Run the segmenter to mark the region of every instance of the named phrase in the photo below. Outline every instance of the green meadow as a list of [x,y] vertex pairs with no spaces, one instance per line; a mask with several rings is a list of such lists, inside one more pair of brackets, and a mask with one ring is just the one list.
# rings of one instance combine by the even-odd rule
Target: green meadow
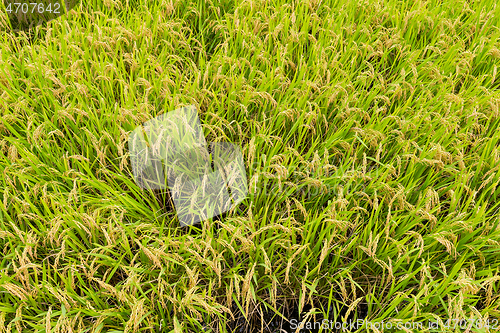
[[[270,324],[290,320],[316,321],[330,317],[339,322],[364,318],[372,322],[439,322],[437,331],[429,327],[396,329],[359,328],[356,332],[500,332],[500,8],[495,1],[451,1],[209,0],[205,1],[169,0],[92,0],[79,3],[68,14],[26,31],[13,31],[2,2],[0,6],[0,332],[222,332],[285,332]],[[207,141],[236,143],[242,148],[249,189],[246,199],[228,213],[193,226],[181,228],[175,212],[165,201],[165,194],[139,188],[133,179],[127,136],[139,125],[161,114],[189,105],[196,105]]]

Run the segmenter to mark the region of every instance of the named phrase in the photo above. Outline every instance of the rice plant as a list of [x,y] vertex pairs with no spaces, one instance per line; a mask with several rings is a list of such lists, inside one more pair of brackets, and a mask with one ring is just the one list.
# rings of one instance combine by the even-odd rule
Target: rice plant
[[[297,331],[291,323],[330,320],[340,323],[361,319],[372,323],[391,322],[393,329],[362,326],[356,332],[494,332],[500,329],[500,72],[500,9],[494,1],[438,1],[228,0],[193,1],[189,0],[96,0],[78,3],[69,13],[26,31],[14,30],[2,3],[0,25],[0,332],[262,332]],[[128,135],[139,125],[161,114],[188,105],[196,105],[207,141],[236,143],[242,148],[249,188],[248,196],[240,205],[223,216],[181,229],[175,210],[167,203],[166,194],[140,188],[134,181],[128,148]],[[428,323],[424,326],[395,328],[399,323]]]

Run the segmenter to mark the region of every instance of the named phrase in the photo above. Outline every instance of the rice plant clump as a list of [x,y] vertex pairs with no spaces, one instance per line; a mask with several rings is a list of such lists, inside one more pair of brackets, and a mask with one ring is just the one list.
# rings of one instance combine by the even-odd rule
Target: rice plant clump
[[[3,2],[0,6],[0,305],[0,332],[295,332],[294,324],[327,321],[343,324],[362,319],[367,325],[350,330],[360,332],[494,332],[500,330],[500,73],[500,7],[493,1],[415,1],[245,0],[93,1],[77,3],[69,13],[27,30],[13,30]],[[196,106],[207,142],[234,142],[242,149],[249,194],[238,206],[219,217],[182,229],[167,191],[143,190],[134,181],[127,138],[136,127],[161,114],[189,105]],[[330,331],[312,326],[303,331]]]

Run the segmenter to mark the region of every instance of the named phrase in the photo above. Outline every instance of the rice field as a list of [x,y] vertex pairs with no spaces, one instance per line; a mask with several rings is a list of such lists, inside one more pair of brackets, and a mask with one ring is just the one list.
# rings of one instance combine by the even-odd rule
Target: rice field
[[[169,0],[92,0],[78,3],[69,13],[29,30],[14,32],[1,2],[0,39],[0,332],[299,332],[293,323],[317,321],[391,323],[392,328],[366,325],[351,332],[500,332],[500,28],[500,8],[495,1],[458,1],[209,0],[205,1]],[[138,126],[158,115],[188,105],[196,105],[207,141],[237,143],[242,149],[249,187],[248,197],[230,212],[192,227],[180,227],[176,213],[161,191],[143,190],[133,180],[127,136]],[[310,332],[335,332],[324,327]],[[412,328],[408,323],[428,323]]]

